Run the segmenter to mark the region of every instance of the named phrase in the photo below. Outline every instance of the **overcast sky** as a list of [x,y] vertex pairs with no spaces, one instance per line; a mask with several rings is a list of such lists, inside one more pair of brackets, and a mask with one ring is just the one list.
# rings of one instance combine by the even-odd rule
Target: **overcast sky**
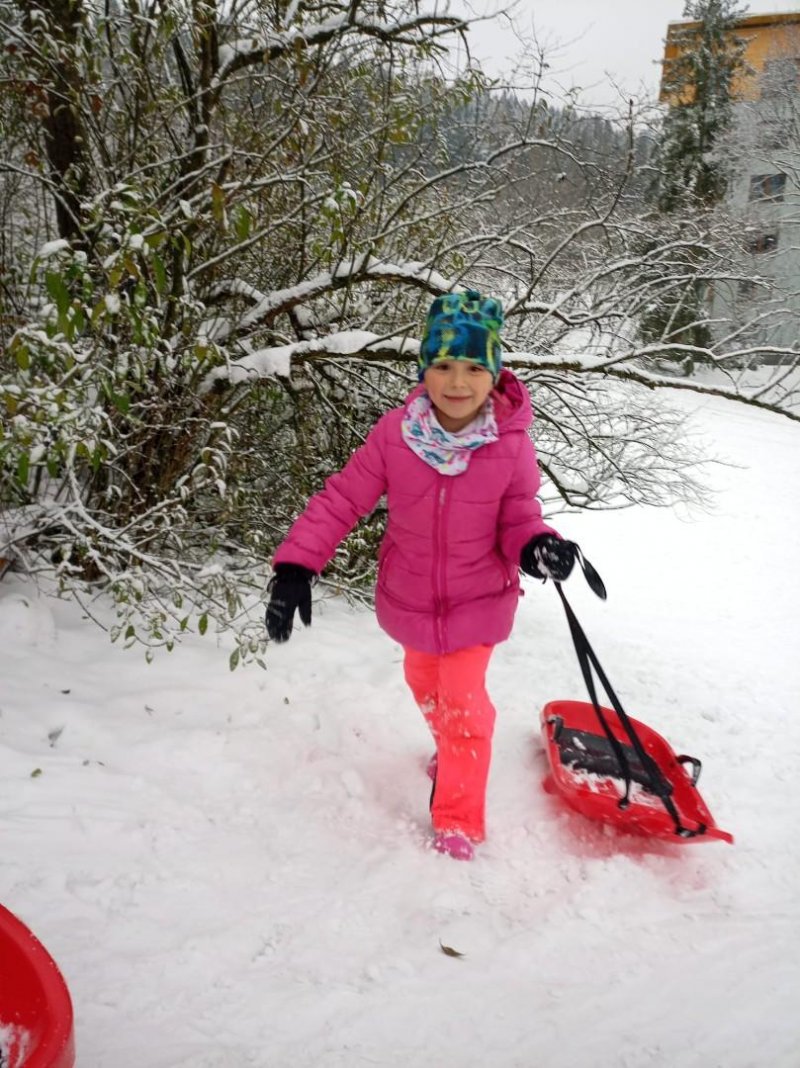
[[[562,86],[581,86],[583,102],[601,105],[617,103],[626,95],[643,89],[652,96],[656,96],[660,74],[659,60],[663,53],[663,42],[668,22],[681,19],[684,6],[683,0],[526,0],[518,0],[515,9],[515,20],[526,34],[534,28],[538,39],[550,54],[551,70]],[[480,25],[472,35],[472,48],[490,72],[499,75],[507,72],[519,47],[512,33],[502,28],[508,23],[501,19]],[[749,13],[800,11],[800,0],[753,0],[747,7]],[[496,10],[505,5],[491,0],[471,0],[472,10],[483,13]],[[622,96],[614,87],[615,82],[625,92]]]

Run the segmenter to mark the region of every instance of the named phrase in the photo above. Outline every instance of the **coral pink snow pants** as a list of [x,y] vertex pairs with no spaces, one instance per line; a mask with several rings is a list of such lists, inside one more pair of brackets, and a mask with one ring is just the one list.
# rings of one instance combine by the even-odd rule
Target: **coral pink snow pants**
[[406,648],[404,665],[405,677],[435,739],[438,757],[438,764],[431,805],[431,816],[434,829],[444,831],[458,830],[474,841],[482,841],[485,836],[485,797],[491,753],[491,743],[496,714],[485,688],[485,675],[494,646],[480,645],[441,655],[428,654]]

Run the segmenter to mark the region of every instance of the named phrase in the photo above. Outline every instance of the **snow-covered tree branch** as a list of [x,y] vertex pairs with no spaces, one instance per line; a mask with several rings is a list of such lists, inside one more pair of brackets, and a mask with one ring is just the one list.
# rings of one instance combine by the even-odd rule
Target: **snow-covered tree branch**
[[[362,441],[370,425],[413,382],[420,325],[432,296],[469,284],[505,302],[507,359],[530,382],[539,414],[539,451],[550,478],[552,507],[602,507],[697,498],[702,492],[680,418],[664,401],[668,389],[696,389],[797,417],[796,347],[761,338],[755,327],[787,313],[776,292],[748,318],[721,315],[703,345],[686,341],[687,314],[696,293],[748,283],[737,219],[721,210],[661,214],[648,197],[654,161],[639,112],[612,122],[549,102],[537,89],[523,99],[496,87],[474,67],[450,68],[447,44],[470,32],[468,21],[409,1],[274,5],[183,3],[0,0],[3,53],[0,285],[3,534],[31,570],[50,570],[65,587],[112,588],[119,602],[121,640],[171,646],[189,627],[235,626],[244,658],[261,653],[261,630],[245,613],[263,586],[269,552],[305,499]],[[337,581],[352,587],[369,573],[382,520],[381,510],[347,542],[336,562]],[[655,336],[640,329],[653,307],[670,307]],[[632,410],[610,417],[620,389],[635,390]]]

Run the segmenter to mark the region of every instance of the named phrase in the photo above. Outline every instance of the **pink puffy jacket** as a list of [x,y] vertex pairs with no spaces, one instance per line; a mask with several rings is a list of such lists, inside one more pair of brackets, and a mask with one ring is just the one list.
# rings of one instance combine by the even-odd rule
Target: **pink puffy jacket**
[[[388,527],[380,549],[376,605],[378,623],[397,642],[421,652],[444,653],[479,644],[495,644],[509,637],[520,592],[518,566],[522,547],[530,538],[555,531],[544,523],[536,496],[541,482],[535,450],[527,432],[533,418],[528,392],[512,372],[503,371],[493,395],[500,439],[473,451],[467,470],[456,476],[440,474],[408,448],[400,432],[405,406],[390,411],[382,417],[343,469],[326,481],[323,491],[313,496],[274,556],[273,563],[291,562],[321,573],[337,546],[361,518],[371,512],[385,492],[388,496]],[[407,398],[406,405],[424,388],[420,385]]]

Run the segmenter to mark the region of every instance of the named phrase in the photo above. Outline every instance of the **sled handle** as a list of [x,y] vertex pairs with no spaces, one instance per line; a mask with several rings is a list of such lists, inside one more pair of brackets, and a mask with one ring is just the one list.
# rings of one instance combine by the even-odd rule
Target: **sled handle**
[[552,716],[547,719],[547,724],[553,728],[552,733],[552,740],[557,743],[558,740],[564,725],[564,719],[560,716]]
[[[658,796],[674,822],[676,834],[682,837],[693,837],[705,833],[706,827],[703,823],[695,830],[689,830],[682,825],[679,813],[671,797],[674,786],[659,774],[659,769],[651,754],[646,751],[630,719],[622,707],[564,593],[560,582],[553,582],[565,611],[577,657],[594,710],[617,759],[617,763],[625,783],[625,793],[618,803],[619,809],[626,809],[630,804],[630,795],[632,780],[629,762],[618,739],[607,722],[598,700],[592,672],[594,671],[622,725],[633,748],[648,776],[652,792]],[[695,765],[695,783],[699,775],[698,760]]]
[[682,754],[676,756],[676,760],[682,765],[688,763],[692,765],[691,782],[692,786],[696,786],[702,770],[702,763],[698,758]]

